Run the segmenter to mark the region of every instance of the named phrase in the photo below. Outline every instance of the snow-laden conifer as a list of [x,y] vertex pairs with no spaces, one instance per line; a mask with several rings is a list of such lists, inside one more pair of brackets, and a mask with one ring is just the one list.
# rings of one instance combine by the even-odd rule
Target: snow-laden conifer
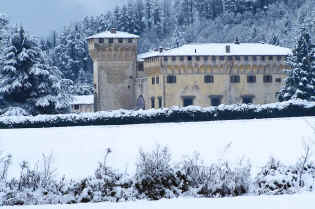
[[60,71],[56,67],[52,66],[47,56],[38,46],[37,40],[26,34],[22,26],[20,29],[16,29],[11,36],[5,51],[3,62],[3,68],[0,69],[0,94],[5,102],[4,107],[19,106],[34,114],[43,113],[57,113],[66,111],[69,105],[71,99],[68,95],[66,91],[70,83],[62,79]]
[[287,63],[290,69],[287,70],[288,76],[283,87],[282,88],[279,93],[279,101],[286,101],[292,99],[302,99],[314,101],[315,99],[315,76],[314,53],[314,49],[311,42],[311,37],[309,33],[308,33],[306,29],[302,29],[295,48],[292,55],[287,58]]

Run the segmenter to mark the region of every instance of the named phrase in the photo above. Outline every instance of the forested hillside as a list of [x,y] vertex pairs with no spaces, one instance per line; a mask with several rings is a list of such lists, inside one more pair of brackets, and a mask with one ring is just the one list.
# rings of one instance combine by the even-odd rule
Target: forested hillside
[[84,39],[93,34],[107,30],[112,27],[116,27],[119,30],[141,35],[139,52],[144,52],[150,49],[160,47],[174,47],[185,43],[194,42],[229,42],[234,41],[237,36],[241,42],[263,42],[275,44],[287,47],[294,47],[295,39],[301,26],[306,26],[310,32],[314,34],[315,30],[315,0],[175,0],[171,1],[167,0],[134,0],[113,10],[95,17],[86,17],[82,20],[67,27],[60,33],[54,32],[49,39],[47,48],[53,49],[51,55],[56,66],[69,78],[76,82],[91,83],[92,77],[92,68],[91,61],[88,55],[86,43]]
[[[232,42],[237,38],[242,42],[263,42],[293,48],[295,44],[301,27],[305,27],[311,36],[315,37],[315,0],[131,0],[112,10],[96,16],[86,17],[70,25],[64,27],[63,31],[53,31],[48,38],[35,39],[31,37],[34,46],[46,64],[58,70],[62,73],[63,78],[70,79],[74,82],[74,86],[70,85],[71,93],[78,94],[92,94],[93,88],[92,84],[93,74],[92,62],[88,54],[86,38],[91,35],[115,27],[119,30],[141,35],[138,49],[139,53],[159,47],[166,47],[170,48],[187,43],[196,42]],[[10,40],[20,30],[12,26],[6,16],[0,15],[0,68],[10,61],[11,54],[4,54],[10,45]],[[36,65],[39,61],[31,61]]]

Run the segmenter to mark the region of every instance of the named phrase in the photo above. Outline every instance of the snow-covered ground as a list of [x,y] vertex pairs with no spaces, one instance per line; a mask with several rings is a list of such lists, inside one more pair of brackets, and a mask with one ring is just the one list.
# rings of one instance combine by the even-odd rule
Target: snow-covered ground
[[[157,144],[166,145],[170,147],[174,162],[180,160],[186,155],[192,155],[194,151],[199,152],[206,163],[215,161],[223,157],[235,163],[243,157],[249,158],[256,169],[268,160],[271,155],[286,163],[294,163],[302,151],[302,140],[312,138],[315,134],[307,122],[315,125],[315,117],[300,118],[268,119],[261,120],[223,121],[211,122],[156,124],[113,126],[75,127],[36,129],[22,129],[0,130],[0,149],[13,155],[13,164],[10,170],[10,176],[17,176],[19,172],[19,163],[24,160],[34,163],[40,159],[42,153],[53,153],[55,158],[55,165],[58,169],[58,175],[65,175],[69,178],[79,178],[88,176],[93,174],[98,161],[102,160],[105,148],[109,147],[113,150],[110,160],[112,166],[121,170],[128,169],[129,174],[134,171],[138,152],[141,147],[148,152]],[[231,147],[225,152],[228,143]],[[202,202],[207,200],[199,200]]]
[[38,206],[28,206],[4,207],[1,208],[5,209],[173,209],[177,208],[184,209],[190,209],[194,208],[201,209],[207,209],[211,208],[218,209],[229,209],[233,208],[238,209],[314,209],[314,205],[315,193],[309,193],[305,194],[292,195],[276,196],[269,196],[247,197],[230,198],[216,199],[174,199],[170,200],[150,201],[142,201],[119,203],[112,203],[88,204],[66,205],[54,205],[50,206],[46,205]]

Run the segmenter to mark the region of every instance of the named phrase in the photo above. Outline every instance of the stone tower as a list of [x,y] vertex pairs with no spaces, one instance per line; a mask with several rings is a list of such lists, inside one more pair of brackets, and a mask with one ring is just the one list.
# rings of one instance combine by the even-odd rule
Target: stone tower
[[94,105],[95,111],[105,111],[119,109],[134,109],[136,104],[135,86],[136,82],[136,71],[137,51],[137,47],[139,36],[123,32],[117,31],[114,28],[109,31],[94,35],[88,38],[89,53],[93,60],[94,76],[94,86],[95,90]]

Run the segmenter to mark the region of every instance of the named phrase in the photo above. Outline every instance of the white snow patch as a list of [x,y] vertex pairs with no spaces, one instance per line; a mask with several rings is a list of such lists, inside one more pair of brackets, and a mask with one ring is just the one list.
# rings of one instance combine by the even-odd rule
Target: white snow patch
[[173,209],[177,208],[184,209],[190,209],[194,208],[203,209],[215,208],[222,209],[287,209],[314,209],[314,201],[315,193],[306,193],[304,194],[293,195],[273,196],[259,196],[255,197],[253,196],[232,198],[212,199],[198,199],[182,198],[169,200],[151,201],[141,201],[118,203],[109,203],[111,202],[92,204],[86,204],[64,205],[57,205],[27,206],[1,207],[4,209]]
[[[313,138],[314,132],[305,120],[311,124],[315,124],[315,117],[308,117],[304,118],[294,118],[251,120],[184,123],[148,124],[136,125],[112,126],[71,127],[36,129],[16,129],[0,130],[0,149],[13,155],[13,164],[10,170],[10,176],[19,176],[19,163],[25,160],[35,163],[40,159],[42,153],[54,153],[55,159],[55,165],[58,169],[58,175],[65,175],[69,178],[80,178],[93,175],[97,166],[97,162],[102,160],[105,149],[109,147],[113,151],[109,159],[109,165],[121,170],[127,169],[132,174],[135,170],[135,166],[139,149],[142,148],[146,151],[150,151],[157,144],[169,146],[174,162],[178,162],[186,155],[192,155],[194,151],[198,151],[206,163],[216,162],[220,158],[225,158],[232,163],[236,163],[244,156],[249,158],[253,165],[253,173],[257,172],[257,168],[262,166],[273,156],[284,163],[289,164],[295,163],[303,149],[302,142],[304,138]],[[223,151],[229,143],[231,145],[227,152]]]

